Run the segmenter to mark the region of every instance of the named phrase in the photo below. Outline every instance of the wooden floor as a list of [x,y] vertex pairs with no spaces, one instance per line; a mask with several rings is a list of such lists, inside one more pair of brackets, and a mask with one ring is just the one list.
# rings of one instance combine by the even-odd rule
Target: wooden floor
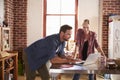
[[[71,74],[61,74],[61,79],[58,80],[72,80],[73,75]],[[80,80],[88,80],[87,75],[81,75],[81,76]],[[18,76],[18,80],[25,80],[25,76]],[[97,75],[97,80],[105,80],[103,78]],[[35,80],[40,80],[39,76],[38,78],[37,76]]]

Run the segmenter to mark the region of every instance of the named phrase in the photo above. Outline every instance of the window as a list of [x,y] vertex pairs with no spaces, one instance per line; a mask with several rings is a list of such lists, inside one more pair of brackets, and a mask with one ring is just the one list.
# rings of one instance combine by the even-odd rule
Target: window
[[44,34],[43,32],[44,36],[50,35],[56,33],[58,33],[60,28],[60,26],[65,25],[63,24],[67,24],[73,27],[73,31],[72,38],[70,39],[74,39],[75,32],[77,25],[77,4],[78,4],[77,0],[44,0],[44,10],[45,8],[44,13]]

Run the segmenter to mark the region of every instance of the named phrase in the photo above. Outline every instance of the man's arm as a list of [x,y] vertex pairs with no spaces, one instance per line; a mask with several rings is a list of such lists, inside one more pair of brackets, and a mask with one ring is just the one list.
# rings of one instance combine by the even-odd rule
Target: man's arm
[[57,63],[68,63],[68,60],[60,57],[58,56],[56,56],[49,61],[52,61],[50,62],[54,64]]

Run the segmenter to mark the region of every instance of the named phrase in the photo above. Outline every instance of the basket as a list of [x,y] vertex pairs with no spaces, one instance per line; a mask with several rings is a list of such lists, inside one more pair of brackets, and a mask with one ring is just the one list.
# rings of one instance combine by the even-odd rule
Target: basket
[[13,66],[13,59],[11,58],[5,61],[6,63],[6,68],[9,68]]

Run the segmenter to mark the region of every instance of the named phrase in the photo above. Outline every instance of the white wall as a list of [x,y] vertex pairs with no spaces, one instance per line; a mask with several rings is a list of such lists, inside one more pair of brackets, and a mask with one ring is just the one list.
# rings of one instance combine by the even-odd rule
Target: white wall
[[[79,23],[78,21],[79,25],[80,28],[82,24],[84,19],[89,19],[90,21],[90,27],[91,25],[90,29],[93,31],[98,32],[98,20],[99,14],[98,16],[99,12],[98,14],[99,10],[99,0],[79,0]],[[98,34],[98,33],[97,32],[97,34]]]
[[33,42],[41,38],[43,34],[43,19],[42,21],[43,18],[43,14],[42,16],[43,10],[42,8],[44,7],[42,6],[43,4],[42,5],[43,0],[28,0],[27,11],[28,9],[27,14],[27,45],[29,45]]
[[4,0],[0,0],[0,24],[1,26],[4,19]]
[[[102,35],[101,34],[102,30],[101,26],[102,28],[101,21],[101,16],[100,12],[102,12],[102,10],[100,10],[100,7],[102,7],[101,4],[102,0],[83,0],[79,0],[79,9],[78,7],[79,11],[78,10],[79,14],[79,18],[78,16],[79,22],[78,21],[79,27],[83,27],[81,26],[82,24],[84,19],[89,19],[90,21],[90,27],[91,25],[90,30],[91,30],[95,32],[96,32],[98,41],[100,46],[101,44],[102,46]],[[100,1],[100,3],[98,2]]]

